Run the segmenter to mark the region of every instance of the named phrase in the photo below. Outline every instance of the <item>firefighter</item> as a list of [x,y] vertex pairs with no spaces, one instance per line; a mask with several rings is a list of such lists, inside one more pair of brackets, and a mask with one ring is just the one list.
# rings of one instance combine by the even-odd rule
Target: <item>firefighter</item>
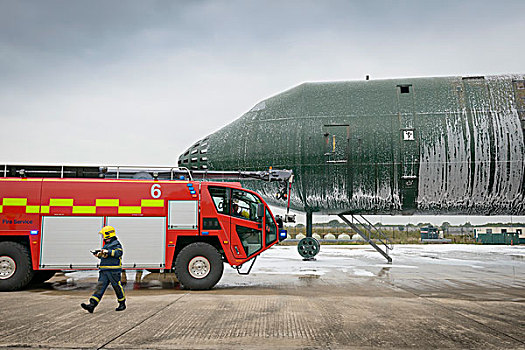
[[239,206],[237,202],[234,202],[232,206],[233,215],[249,219],[249,212],[243,208],[239,207]]
[[91,314],[100,301],[108,285],[111,284],[116,294],[119,305],[115,310],[122,311],[126,309],[124,290],[121,283],[122,261],[123,250],[121,245],[116,236],[115,228],[111,226],[104,226],[99,233],[103,236],[104,242],[103,249],[94,251],[93,254],[100,259],[99,270],[99,279],[95,291],[89,300],[89,304],[82,303],[80,306]]

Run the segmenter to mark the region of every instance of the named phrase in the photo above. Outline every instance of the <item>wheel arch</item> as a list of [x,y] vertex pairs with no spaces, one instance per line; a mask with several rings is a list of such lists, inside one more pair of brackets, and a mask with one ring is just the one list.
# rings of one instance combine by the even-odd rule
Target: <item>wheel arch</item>
[[223,258],[224,262],[224,251],[222,246],[217,236],[181,236],[177,238],[176,247],[173,258],[171,268],[174,269],[176,259],[181,250],[190,244],[195,243],[205,243],[209,244],[215,248],[216,248]]
[[29,249],[30,247],[29,241],[29,237],[24,235],[23,236],[1,235],[0,236],[0,242],[9,241],[21,244],[25,246],[25,247]]
[[4,257],[2,260],[2,266],[3,276],[0,280],[0,291],[10,291],[24,289],[30,282],[34,275],[34,271],[32,267],[31,255],[30,250],[27,246],[27,242],[24,244],[12,239],[5,239],[0,242],[0,255]]

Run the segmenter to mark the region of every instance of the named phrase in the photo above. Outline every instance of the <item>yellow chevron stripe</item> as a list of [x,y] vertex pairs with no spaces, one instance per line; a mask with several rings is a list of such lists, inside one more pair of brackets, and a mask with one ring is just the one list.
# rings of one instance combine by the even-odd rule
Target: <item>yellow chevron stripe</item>
[[96,199],[96,206],[99,207],[118,207],[119,205],[119,199]]
[[118,213],[121,214],[140,214],[141,212],[141,207],[139,206],[122,206],[118,207]]
[[56,199],[52,198],[51,197],[49,206],[61,206],[72,207],[73,205],[73,199]]
[[39,213],[40,206],[28,206],[30,205],[26,206],[26,213]]
[[0,205],[0,213],[4,212],[3,211],[3,205]]
[[48,206],[41,206],[41,208],[40,212],[43,214],[48,214],[50,211],[50,207]]
[[164,200],[162,199],[142,199],[141,202],[141,206],[144,207],[164,207]]
[[72,213],[75,214],[95,214],[96,212],[96,207],[94,206],[73,206]]
[[26,206],[27,204],[27,198],[3,198],[3,206]]

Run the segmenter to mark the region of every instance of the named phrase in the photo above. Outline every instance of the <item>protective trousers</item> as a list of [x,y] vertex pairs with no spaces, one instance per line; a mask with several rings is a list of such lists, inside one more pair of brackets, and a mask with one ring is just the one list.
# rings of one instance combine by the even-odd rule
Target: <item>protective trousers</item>
[[121,271],[101,270],[100,269],[98,282],[94,293],[90,299],[92,299],[98,304],[110,283],[115,291],[118,301],[120,302],[125,300],[124,288],[122,287],[121,280]]

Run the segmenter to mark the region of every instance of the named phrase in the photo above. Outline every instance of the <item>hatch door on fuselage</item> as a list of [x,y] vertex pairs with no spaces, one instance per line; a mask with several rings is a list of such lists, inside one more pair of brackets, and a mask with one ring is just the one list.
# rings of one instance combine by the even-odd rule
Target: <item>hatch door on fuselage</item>
[[397,86],[398,115],[399,127],[399,160],[393,163],[396,168],[394,173],[398,173],[400,198],[403,212],[408,213],[413,212],[416,208],[416,203],[418,191],[419,159],[419,144],[418,131],[416,125],[415,102],[415,93],[414,88],[411,84]]

